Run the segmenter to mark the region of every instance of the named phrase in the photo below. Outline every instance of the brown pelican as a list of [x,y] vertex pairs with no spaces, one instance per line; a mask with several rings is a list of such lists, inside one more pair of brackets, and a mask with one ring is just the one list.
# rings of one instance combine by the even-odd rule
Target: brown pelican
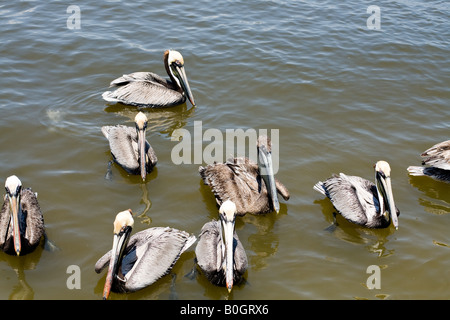
[[236,206],[232,201],[228,200],[221,205],[219,212],[220,221],[214,220],[206,223],[202,228],[195,251],[198,266],[204,273],[210,282],[216,285],[222,286],[226,286],[230,293],[234,283],[240,282],[248,266],[247,256],[234,228],[236,215]]
[[44,222],[43,216],[35,193],[29,188],[23,189],[22,184],[17,176],[13,175],[6,179],[5,185],[6,193],[3,205],[0,212],[0,248],[5,252],[9,254],[24,255],[33,251],[40,242],[41,238],[45,237]]
[[95,264],[95,270],[98,274],[108,265],[108,270],[102,298],[107,299],[111,290],[115,292],[133,292],[148,286],[152,284],[170,271],[182,253],[186,250],[196,241],[196,237],[187,233],[187,232],[168,227],[154,227],[141,231],[130,237],[134,222],[131,210],[126,210],[117,214],[114,223],[114,237],[112,250],[103,255]]
[[429,176],[437,180],[446,182],[450,182],[450,139],[437,144],[433,146],[420,155],[425,159],[422,161],[422,165],[427,165],[427,167],[415,166],[409,166],[407,169],[410,175],[415,176]]
[[151,172],[157,161],[156,155],[150,144],[146,141],[145,136],[147,125],[147,118],[144,113],[140,112],[135,116],[135,130],[134,128],[121,125],[111,126],[105,126],[101,128],[103,134],[109,141],[111,152],[115,161],[120,165],[128,172],[132,174],[140,174],[143,180],[145,180],[147,172]]
[[[289,200],[290,194],[286,187],[274,177],[272,163],[271,146],[271,142],[269,138],[265,136],[260,136],[257,141],[258,159],[258,164],[245,157],[230,159],[223,163],[217,163],[211,164],[205,167],[199,166],[199,172],[205,184],[210,186],[214,194],[219,205],[226,200],[232,200],[236,205],[238,215],[242,216],[247,213],[260,214],[271,212],[275,210],[278,213],[280,209],[277,192],[281,194],[285,200]],[[261,169],[263,169],[266,174],[262,174]]]
[[178,51],[172,50],[166,50],[164,53],[164,62],[166,71],[171,79],[167,80],[151,72],[137,72],[125,75],[114,80],[110,84],[111,87],[119,87],[114,91],[107,91],[102,94],[103,99],[109,102],[119,102],[124,104],[142,107],[166,107],[178,105],[184,103],[187,97],[194,107],[195,103],[187,78],[184,68],[184,60],[182,56]]
[[399,212],[395,205],[392,191],[390,175],[390,167],[388,163],[384,161],[378,161],[375,166],[375,175],[376,185],[368,180],[355,176],[348,176],[342,173],[339,176],[335,175],[324,181],[319,181],[314,187],[315,190],[321,193],[329,198],[336,209],[343,217],[352,222],[370,228],[385,228],[389,226],[392,220],[394,227],[398,230],[398,218]]

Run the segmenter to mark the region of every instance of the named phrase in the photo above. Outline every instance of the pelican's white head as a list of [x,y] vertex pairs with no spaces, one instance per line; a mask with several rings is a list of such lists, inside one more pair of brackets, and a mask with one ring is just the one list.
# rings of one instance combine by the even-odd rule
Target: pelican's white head
[[234,202],[230,200],[225,200],[220,207],[219,212],[225,219],[227,221],[233,221],[235,217],[237,210],[236,206]]
[[7,178],[5,182],[5,188],[9,196],[13,194],[16,195],[19,193],[22,186],[22,184],[20,180],[17,176],[13,175]]
[[180,52],[173,50],[166,50],[164,53],[164,62],[166,70],[170,77],[172,81],[176,83],[178,87],[187,97],[193,106],[195,106],[194,98],[190,88],[189,84],[184,67],[184,59]]
[[130,209],[117,213],[114,223],[114,230],[113,245],[107,274],[104,288],[103,293],[103,299],[107,299],[109,295],[113,282],[118,276],[118,272],[122,263],[123,255],[128,243],[134,222],[131,209]]
[[387,161],[379,160],[375,165],[375,171],[382,173],[383,173],[385,177],[390,177],[390,174],[391,170],[390,166]]
[[140,111],[135,117],[135,123],[137,135],[138,149],[138,158],[140,171],[143,181],[145,181],[147,172],[147,165],[148,159],[146,155],[146,140],[145,135],[147,127],[147,118],[145,114]]
[[148,120],[146,116],[143,112],[139,112],[135,117],[135,121],[137,128],[141,129],[141,130],[145,128]]
[[13,236],[15,252],[20,256],[21,248],[21,233],[25,231],[20,229],[20,223],[19,223],[22,219],[22,214],[20,202],[21,202],[20,196],[22,184],[18,177],[13,175],[6,179],[5,186],[6,192],[10,207],[11,217],[11,221]]
[[168,62],[170,66],[173,63],[175,63],[181,66],[185,65],[184,64],[184,60],[183,57],[180,52],[179,52],[175,50],[167,50],[168,52]]
[[224,262],[223,266],[225,273],[226,286],[229,292],[231,292],[233,285],[233,278],[234,252],[233,248],[234,238],[233,236],[235,223],[236,211],[237,211],[235,203],[230,200],[225,200],[222,204],[219,210],[221,221],[222,219],[223,235],[222,243],[223,247],[223,253]]
[[131,209],[130,209],[117,213],[114,223],[114,234],[119,234],[123,229],[127,227],[131,227],[132,228],[134,224],[134,220],[132,216],[132,212]]
[[384,215],[384,216],[389,223],[392,219],[392,222],[395,228],[398,229],[398,222],[397,211],[394,200],[391,183],[391,169],[389,165],[386,161],[378,161],[375,165],[375,177],[378,196],[380,208],[380,214]]

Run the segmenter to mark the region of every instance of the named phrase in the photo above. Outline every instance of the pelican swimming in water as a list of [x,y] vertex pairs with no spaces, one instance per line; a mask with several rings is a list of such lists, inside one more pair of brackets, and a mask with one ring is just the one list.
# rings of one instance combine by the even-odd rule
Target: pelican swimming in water
[[415,176],[429,176],[437,180],[446,182],[450,182],[450,139],[437,144],[422,153],[421,156],[425,159],[422,161],[422,165],[427,165],[426,167],[418,166],[409,166],[407,169],[410,175]]
[[195,103],[187,78],[184,67],[184,60],[182,56],[178,51],[172,50],[166,50],[164,53],[164,63],[166,71],[171,79],[167,80],[151,72],[137,72],[125,75],[114,80],[110,84],[111,87],[119,87],[114,91],[107,91],[102,94],[103,99],[109,102],[119,102],[124,104],[142,107],[168,107],[178,105],[184,103],[187,97],[194,107]]
[[108,270],[104,287],[103,295],[103,299],[107,299],[111,291],[122,293],[127,292],[134,292],[150,285],[165,275],[168,274],[182,253],[186,250],[196,241],[196,237],[187,233],[187,232],[168,227],[154,227],[139,232],[130,237],[134,222],[131,210],[125,210],[117,214],[114,223],[114,232],[113,245],[112,249],[100,258],[95,265],[95,270],[98,274],[108,265]]
[[0,247],[4,252],[14,255],[24,255],[33,251],[38,245],[42,237],[45,237],[44,221],[42,213],[35,193],[29,188],[24,189],[21,182],[17,176],[13,175],[6,179],[5,185],[6,193],[3,205],[0,212]]
[[211,283],[221,286],[226,286],[230,293],[233,286],[241,281],[248,266],[247,256],[235,230],[236,206],[232,201],[228,200],[221,205],[219,212],[220,221],[215,220],[208,222],[203,226],[200,234],[198,243],[195,249],[197,264]]
[[112,126],[105,126],[101,128],[103,134],[109,141],[110,148],[115,162],[122,166],[126,171],[132,174],[140,174],[143,180],[145,180],[147,172],[151,172],[157,161],[157,157],[153,149],[145,137],[147,125],[147,118],[144,113],[140,112],[135,116],[135,128],[120,125]]
[[234,202],[237,208],[237,214],[243,217],[246,213],[257,214],[262,214],[274,211],[279,212],[280,208],[277,192],[281,194],[284,199],[288,200],[290,196],[289,192],[285,186],[274,177],[272,162],[271,146],[271,142],[269,138],[265,136],[259,136],[257,141],[258,163],[244,157],[230,159],[223,163],[214,163],[205,167],[199,166],[199,172],[205,184],[210,186],[215,196],[217,202],[220,206],[224,200],[230,200]]
[[376,184],[357,176],[348,176],[342,173],[339,176],[335,175],[324,181],[320,181],[314,185],[314,189],[329,198],[336,209],[343,217],[351,222],[370,228],[385,228],[389,226],[391,222],[397,230],[398,228],[398,218],[399,212],[395,205],[392,191],[390,173],[390,167],[388,163],[384,161],[378,161],[375,166],[375,178]]

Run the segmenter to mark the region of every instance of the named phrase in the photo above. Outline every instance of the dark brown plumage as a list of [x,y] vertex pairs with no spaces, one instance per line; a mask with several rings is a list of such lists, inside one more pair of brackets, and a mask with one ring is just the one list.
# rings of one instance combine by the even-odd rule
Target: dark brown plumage
[[[271,195],[267,188],[266,181],[262,175],[258,164],[251,160],[245,157],[231,158],[224,163],[214,163],[207,166],[199,168],[199,172],[205,184],[210,186],[218,204],[221,205],[224,201],[229,200],[233,201],[237,208],[237,215],[242,216],[247,213],[256,214],[262,214],[271,212],[278,209],[274,207],[272,196],[276,197],[276,191],[287,201],[290,197],[289,191],[284,185],[272,176],[274,180],[276,190],[275,195]],[[258,152],[270,155],[271,151],[270,144],[270,139],[264,136],[258,137]],[[274,200],[278,203],[278,199]]]

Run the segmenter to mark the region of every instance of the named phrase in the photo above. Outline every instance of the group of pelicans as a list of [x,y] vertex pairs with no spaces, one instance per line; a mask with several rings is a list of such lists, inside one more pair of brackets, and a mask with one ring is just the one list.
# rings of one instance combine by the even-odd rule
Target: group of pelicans
[[[131,210],[120,211],[113,222],[113,247],[95,263],[95,272],[100,273],[104,268],[108,268],[102,297],[106,300],[111,292],[131,292],[147,287],[169,272],[184,251],[197,242],[195,250],[197,267],[213,284],[226,287],[230,293],[234,284],[241,282],[248,265],[247,254],[234,229],[236,217],[243,216],[248,213],[258,215],[280,210],[278,194],[288,201],[290,194],[286,187],[274,177],[272,166],[271,141],[267,136],[259,136],[257,142],[258,157],[256,162],[244,157],[230,159],[223,163],[214,163],[198,169],[205,184],[209,186],[214,194],[219,208],[219,219],[208,222],[203,226],[198,237],[170,227],[153,227],[131,235],[134,222]],[[314,184],[314,189],[329,198],[338,213],[351,222],[370,228],[387,228],[392,223],[397,230],[399,210],[395,206],[390,177],[390,165],[384,161],[378,161],[375,165],[375,183],[356,176],[349,176],[341,173]],[[122,76],[110,83],[116,90],[103,93],[105,101],[141,107],[167,107],[184,103],[188,99],[194,107],[195,103],[185,72],[183,56],[178,52],[171,49],[164,52],[165,68],[169,76],[167,80],[151,72],[138,72]],[[0,247],[4,252],[14,255],[24,255],[34,250],[45,236],[44,220],[35,193],[29,188],[23,188],[20,179],[14,175],[7,178],[5,184],[6,193],[0,215]],[[119,125],[102,127],[101,131],[108,140],[114,161],[131,174],[140,174],[143,180],[157,163],[157,156],[146,138],[147,118],[140,110],[135,117],[135,128]],[[450,183],[450,139],[433,146],[422,154],[424,166],[412,166],[407,169],[411,175],[424,175]]]

